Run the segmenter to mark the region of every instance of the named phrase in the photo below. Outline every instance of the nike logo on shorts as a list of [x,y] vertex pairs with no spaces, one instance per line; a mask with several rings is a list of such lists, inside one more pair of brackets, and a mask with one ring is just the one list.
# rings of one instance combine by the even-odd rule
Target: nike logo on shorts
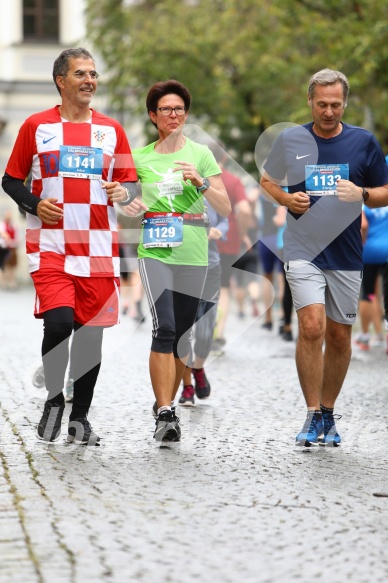
[[309,154],[305,155],[300,155],[302,156],[296,155],[296,159],[298,160],[302,159],[311,155],[312,154]]

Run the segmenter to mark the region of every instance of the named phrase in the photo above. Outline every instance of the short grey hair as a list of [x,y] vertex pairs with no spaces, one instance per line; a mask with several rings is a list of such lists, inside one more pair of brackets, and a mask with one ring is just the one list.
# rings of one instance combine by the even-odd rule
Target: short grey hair
[[73,48],[64,50],[54,62],[53,71],[53,79],[59,93],[61,92],[56,82],[56,76],[66,76],[70,68],[69,61],[72,58],[76,58],[91,59],[94,63],[94,59],[90,53],[90,52],[83,48]]
[[312,99],[314,95],[315,86],[318,85],[324,86],[331,85],[338,83],[341,83],[343,90],[343,95],[345,104],[346,104],[349,91],[349,82],[346,76],[342,72],[326,68],[319,71],[313,75],[310,79],[308,87],[308,98]]

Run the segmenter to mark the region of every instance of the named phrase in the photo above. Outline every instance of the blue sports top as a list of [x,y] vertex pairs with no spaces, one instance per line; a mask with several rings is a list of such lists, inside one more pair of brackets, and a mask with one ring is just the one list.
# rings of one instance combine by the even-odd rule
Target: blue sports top
[[368,222],[367,238],[364,244],[363,251],[363,260],[364,264],[377,264],[381,265],[388,262],[388,207],[378,208],[372,208],[364,207],[364,212]]
[[276,139],[264,167],[269,176],[287,186],[290,193],[301,191],[309,193],[311,200],[310,209],[304,214],[287,213],[287,224],[284,235],[284,261],[300,259],[312,262],[321,269],[342,270],[361,270],[363,266],[361,233],[360,235],[362,202],[341,202],[335,194],[335,183],[338,178],[346,179],[361,187],[379,187],[388,183],[388,168],[381,147],[371,132],[342,122],[342,132],[337,136],[327,139],[319,137],[312,131],[313,121],[305,125],[289,128],[283,131]]

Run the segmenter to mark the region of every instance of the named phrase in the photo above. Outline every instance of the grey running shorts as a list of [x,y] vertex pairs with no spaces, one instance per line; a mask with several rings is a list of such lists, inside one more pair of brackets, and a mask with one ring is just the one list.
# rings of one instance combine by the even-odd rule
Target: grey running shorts
[[362,277],[362,271],[352,271],[322,270],[310,262],[303,260],[292,260],[284,264],[285,273],[292,293],[293,303],[296,311],[309,305],[316,304],[325,304],[326,315],[335,322],[351,325],[355,323]]

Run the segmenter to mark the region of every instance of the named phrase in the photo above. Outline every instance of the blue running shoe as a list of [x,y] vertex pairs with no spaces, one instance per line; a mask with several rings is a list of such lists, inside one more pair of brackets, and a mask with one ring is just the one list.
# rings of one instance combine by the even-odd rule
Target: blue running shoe
[[311,412],[313,411],[307,413],[307,417],[300,433],[296,437],[296,445],[299,446],[306,447],[315,446],[319,445],[318,438],[323,432],[324,425],[323,424],[323,420],[321,412]]
[[341,442],[341,438],[336,429],[335,420],[341,419],[342,415],[334,415],[331,413],[322,413],[323,423],[323,437],[320,444],[325,446],[338,447]]

